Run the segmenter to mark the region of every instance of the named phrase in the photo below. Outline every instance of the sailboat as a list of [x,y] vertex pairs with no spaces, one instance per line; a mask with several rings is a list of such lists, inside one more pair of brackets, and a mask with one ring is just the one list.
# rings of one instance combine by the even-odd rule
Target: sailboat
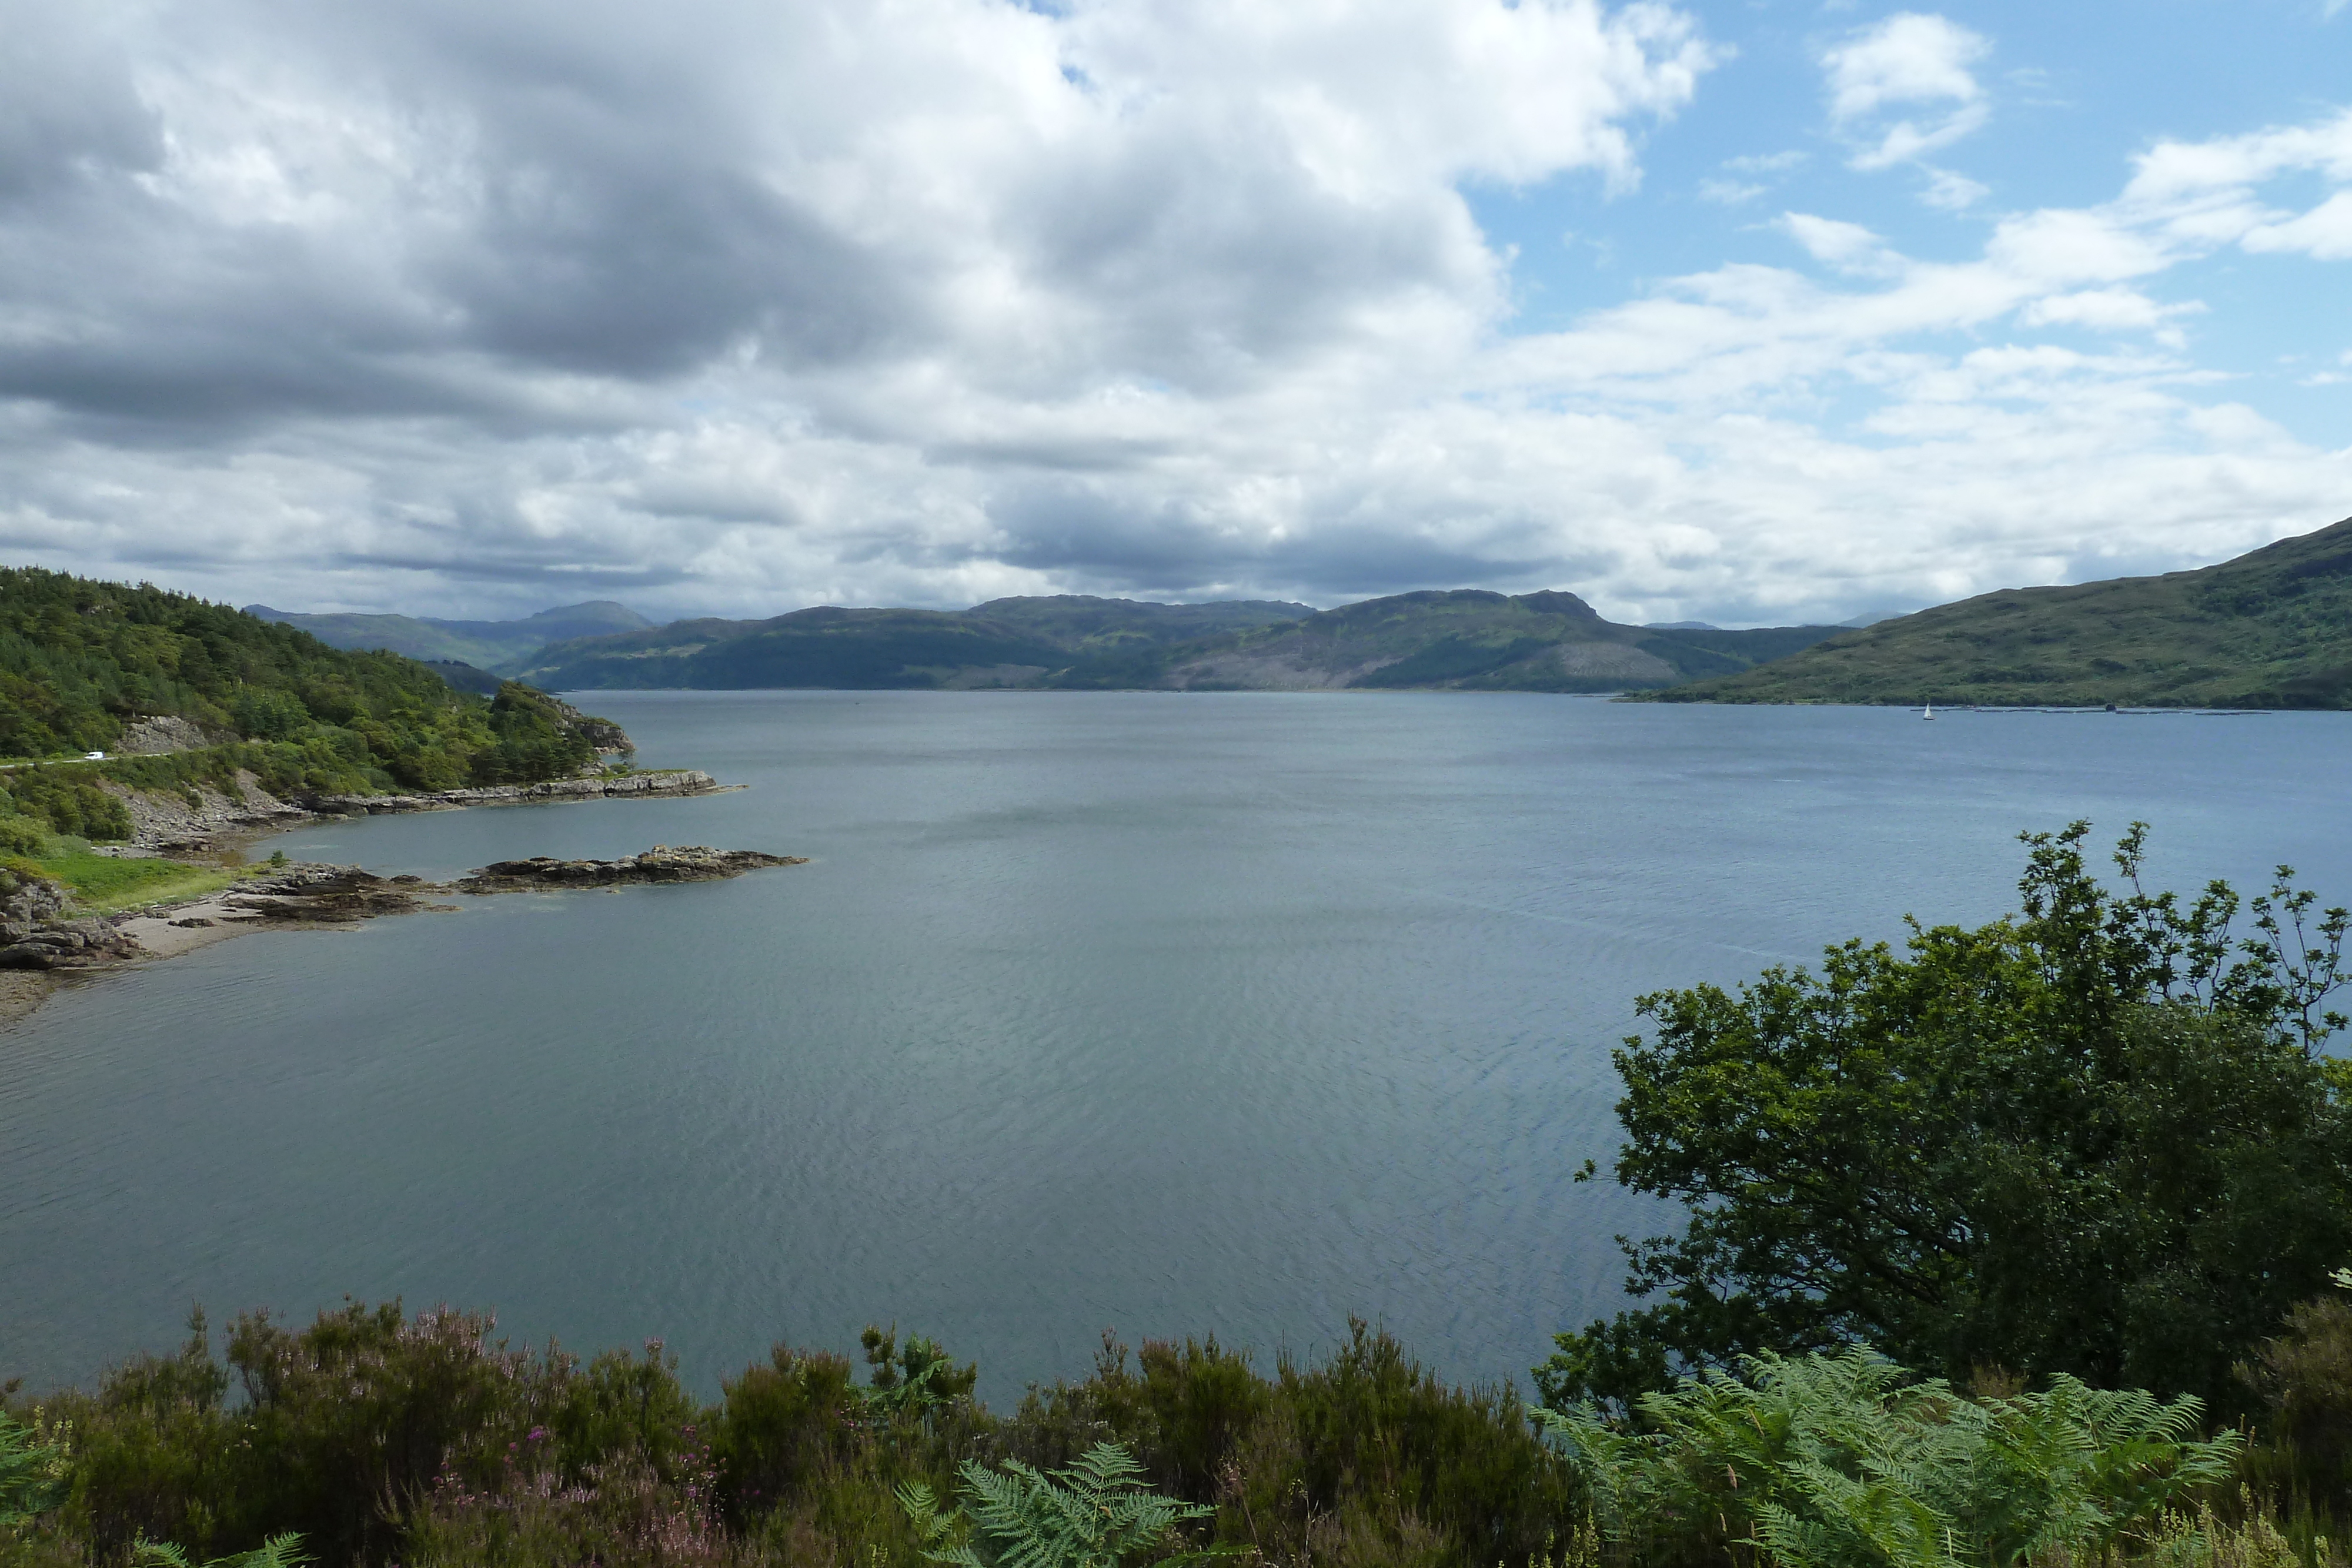
[[1932,700],[1928,700],[1923,706],[1923,711],[1921,716],[1924,720],[1933,720],[1935,716],[1932,706]]

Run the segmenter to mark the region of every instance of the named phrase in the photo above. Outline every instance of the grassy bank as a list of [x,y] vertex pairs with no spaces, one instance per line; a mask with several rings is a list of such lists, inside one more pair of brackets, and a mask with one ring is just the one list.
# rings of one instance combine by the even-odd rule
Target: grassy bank
[[97,854],[86,849],[69,849],[10,862],[10,870],[33,872],[62,885],[71,894],[76,914],[110,914],[149,905],[192,901],[231,885],[250,873],[237,869],[184,862],[163,858],[119,858]]

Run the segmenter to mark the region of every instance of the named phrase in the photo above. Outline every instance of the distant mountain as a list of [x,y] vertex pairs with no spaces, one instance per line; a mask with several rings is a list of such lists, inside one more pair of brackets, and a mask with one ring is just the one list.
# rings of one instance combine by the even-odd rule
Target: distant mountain
[[457,621],[393,614],[310,614],[282,612],[261,604],[245,606],[246,613],[298,627],[336,648],[358,651],[384,649],[423,661],[456,661],[486,669],[503,670],[552,642],[645,629],[654,622],[614,601],[589,602],[544,611],[521,620],[503,622]]
[[688,621],[649,630],[558,643],[540,651],[526,665],[531,684],[561,690],[664,688],[729,689],[786,688],[876,689],[1035,685],[1050,670],[1071,663],[1070,652],[1019,626],[971,612],[817,607],[756,622]]
[[1095,654],[1187,641],[1301,620],[1316,613],[1312,606],[1292,602],[1249,601],[1174,604],[1072,595],[1003,598],[976,606],[966,614],[1021,629],[1066,652]]
[[1743,632],[1643,629],[1606,622],[1572,593],[1412,592],[1326,612],[1265,601],[1178,606],[1071,596],[1001,599],[960,612],[817,608],[756,622],[698,621],[550,645],[517,673],[539,685],[556,690],[669,687],[1320,689],[1348,687],[1615,692],[1735,672],[1832,634],[1832,627]]
[[2352,518],[2205,569],[2070,586],[2001,591],[1841,633],[1766,668],[1658,693],[1660,700],[1810,703],[2352,708]]
[[1426,591],[1378,599],[1328,611],[1289,624],[1244,632],[1171,658],[1159,684],[1188,689],[1432,689],[1593,692],[1659,687],[1694,677],[1740,670],[1830,634],[1828,627],[1735,632],[1643,628],[1609,622],[1573,593],[1551,591],[1512,596],[1484,591]]

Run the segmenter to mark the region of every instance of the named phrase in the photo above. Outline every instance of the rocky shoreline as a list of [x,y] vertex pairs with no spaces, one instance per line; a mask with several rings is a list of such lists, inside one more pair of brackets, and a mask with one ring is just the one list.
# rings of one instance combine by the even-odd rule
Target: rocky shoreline
[[[24,877],[0,897],[0,1025],[30,1014],[65,979],[173,956],[247,931],[267,928],[336,928],[387,915],[457,907],[430,901],[438,896],[719,880],[765,867],[803,863],[803,858],[694,846],[656,846],[640,854],[609,862],[537,859],[492,863],[449,885],[413,876],[379,877],[358,867],[303,862],[264,869],[205,896],[106,915],[71,915],[67,892],[52,883]],[[532,784],[384,796],[321,796],[293,802],[271,796],[241,773],[230,792],[199,786],[182,794],[136,792],[108,785],[131,812],[135,831],[117,853],[134,857],[186,854],[222,857],[227,865],[257,838],[310,823],[365,815],[613,799],[657,799],[719,793],[732,789],[699,769],[610,773]]]
[[433,883],[415,875],[382,877],[356,866],[300,862],[262,871],[225,889],[180,904],[104,916],[64,918],[65,898],[52,883],[27,882],[0,902],[0,1024],[29,1014],[65,978],[173,956],[253,929],[336,929],[388,915],[456,910],[437,897],[729,880],[753,870],[806,863],[806,858],[695,846],[658,846],[615,861],[534,859],[492,863],[452,883]]
[[733,789],[698,768],[643,772],[606,772],[526,785],[492,786],[391,795],[330,795],[288,800],[268,794],[248,773],[236,774],[234,793],[200,786],[182,794],[131,790],[118,785],[101,784],[123,801],[134,825],[128,845],[132,852],[216,853],[236,848],[255,837],[314,821],[357,816],[604,799],[644,799],[704,795]]

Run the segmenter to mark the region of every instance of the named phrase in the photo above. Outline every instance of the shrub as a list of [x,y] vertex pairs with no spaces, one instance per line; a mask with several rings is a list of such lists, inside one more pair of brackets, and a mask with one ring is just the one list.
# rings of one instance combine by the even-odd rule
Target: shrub
[[1646,1562],[1698,1562],[1745,1545],[1790,1568],[1964,1568],[2104,1555],[2197,1490],[2227,1479],[2243,1440],[2234,1432],[2196,1441],[2199,1406],[2193,1397],[2162,1405],[2146,1393],[2095,1390],[2062,1374],[2047,1391],[1971,1402],[1940,1380],[1920,1380],[1864,1347],[1832,1355],[1748,1357],[1738,1375],[1713,1370],[1641,1398],[1633,1429],[1606,1422],[1595,1411],[1536,1413],[1580,1461],[1608,1535]]
[[824,1353],[802,1353],[779,1343],[765,1364],[755,1364],[723,1386],[724,1396],[711,1439],[724,1499],[738,1518],[769,1512],[781,1502],[806,1491],[819,1477],[847,1465],[859,1444],[861,1427],[851,1364],[845,1357]]

